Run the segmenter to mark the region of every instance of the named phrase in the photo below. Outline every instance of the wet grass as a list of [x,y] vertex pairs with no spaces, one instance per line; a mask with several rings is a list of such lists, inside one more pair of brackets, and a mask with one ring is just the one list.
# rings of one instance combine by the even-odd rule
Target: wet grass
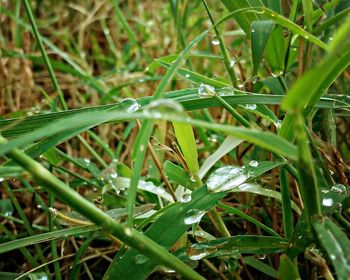
[[172,1],[168,2],[76,1],[16,1],[4,1],[0,8],[0,153],[1,279],[271,279],[348,279],[350,274],[349,207],[349,110],[350,18],[350,5],[345,1],[245,1]]

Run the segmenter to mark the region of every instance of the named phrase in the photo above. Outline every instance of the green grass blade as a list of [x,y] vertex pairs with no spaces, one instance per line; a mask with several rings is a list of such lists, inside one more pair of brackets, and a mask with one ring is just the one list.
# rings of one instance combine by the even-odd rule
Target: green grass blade
[[279,253],[284,251],[288,246],[288,241],[280,237],[270,236],[263,236],[255,235],[257,236],[245,235],[235,235],[237,236],[219,238],[205,242],[197,243],[191,246],[187,251],[190,258],[195,259],[197,256],[202,258],[206,258],[218,256],[222,256],[231,255],[235,252],[237,253],[258,254],[264,254]]
[[340,229],[338,225],[334,224],[329,218],[324,218],[324,221],[316,222],[312,224],[317,234],[318,239],[323,248],[325,249],[330,260],[336,271],[338,279],[348,279],[350,276],[350,241],[344,232]]
[[197,177],[198,177],[199,166],[198,163],[198,157],[197,146],[194,135],[193,130],[191,125],[184,123],[180,123],[174,122],[172,123],[174,128],[176,138],[179,144],[186,163],[189,170],[192,176]]
[[291,260],[289,259],[287,255],[283,254],[282,255],[280,258],[280,264],[278,273],[281,280],[300,280],[301,278],[299,274],[297,265]]
[[277,279],[278,272],[270,266],[256,258],[250,257],[246,257],[244,258],[243,259],[245,264],[251,266],[257,270],[262,272],[267,275],[273,278]]
[[269,37],[274,25],[274,22],[270,20],[262,20],[260,21],[256,21],[252,22],[251,38],[252,50],[252,57],[254,69],[254,73],[256,74],[260,65],[261,60]]
[[81,226],[72,228],[59,230],[41,234],[37,234],[29,237],[18,239],[4,243],[0,244],[0,254],[24,247],[30,246],[34,244],[38,244],[40,243],[63,238],[67,238],[69,236],[79,235],[100,229],[96,226]]

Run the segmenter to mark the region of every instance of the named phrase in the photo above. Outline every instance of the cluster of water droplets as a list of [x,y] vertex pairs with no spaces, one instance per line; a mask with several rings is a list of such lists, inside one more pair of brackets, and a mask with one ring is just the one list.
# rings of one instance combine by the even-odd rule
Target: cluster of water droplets
[[202,83],[201,83],[198,88],[198,93],[199,97],[205,98],[214,96],[215,94],[215,88],[212,86]]
[[218,169],[213,172],[207,181],[207,187],[209,191],[216,192],[220,192],[227,191],[239,186],[245,182],[250,178],[249,173],[245,169],[245,167],[231,166],[226,166]]
[[192,260],[200,260],[208,257],[221,256],[226,256],[239,257],[239,251],[237,250],[233,250],[231,245],[229,244],[230,243],[225,241],[219,244],[208,244],[198,243],[193,245],[187,249],[187,253],[188,257]]
[[228,96],[232,96],[236,94],[235,93],[233,89],[229,87],[225,87],[218,89],[218,95],[222,97]]

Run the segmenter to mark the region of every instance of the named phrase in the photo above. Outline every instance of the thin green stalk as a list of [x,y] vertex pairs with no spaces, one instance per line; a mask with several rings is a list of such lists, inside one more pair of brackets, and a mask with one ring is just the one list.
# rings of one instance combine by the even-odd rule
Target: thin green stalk
[[[36,260],[31,254],[28,250],[27,248],[23,247],[19,248],[19,249],[23,255],[28,261],[32,267],[34,267],[38,265],[37,261]],[[10,231],[1,223],[0,224],[0,233],[1,231],[3,232],[12,240],[16,240],[16,238],[14,234]]]
[[[21,40],[20,27],[18,23],[16,21],[15,30],[15,44],[16,48],[20,48],[21,44]],[[20,4],[20,0],[16,0],[15,9],[15,13],[16,17],[20,18],[20,9],[21,5]]]
[[[53,84],[55,90],[57,91],[60,102],[63,109],[67,111],[68,107],[65,101],[63,93],[59,85],[50,60],[43,44],[42,38],[39,32],[32,10],[28,1],[29,0],[23,0],[24,2],[25,8],[29,18],[33,31],[34,35],[36,39],[43,58]],[[91,153],[101,164],[101,165],[105,167],[107,166],[105,163],[88,143],[79,135],[78,134],[78,138],[83,144]]]
[[90,153],[105,169],[106,167],[107,169],[108,165],[100,156],[86,140],[80,135],[77,136],[80,141]]
[[302,0],[305,21],[305,23],[307,31],[311,33],[312,32],[313,18],[313,5],[312,1],[308,0]]
[[284,167],[280,168],[280,184],[282,201],[283,221],[284,230],[285,236],[286,239],[290,239],[292,235],[294,226],[292,209],[291,204],[291,200],[289,187],[289,180],[288,175],[286,170]]
[[213,27],[216,37],[219,41],[219,44],[221,52],[223,56],[223,59],[226,70],[229,75],[231,82],[234,87],[237,87],[237,78],[231,63],[227,50],[225,46],[222,38],[211,14],[208,6],[205,0],[202,0]]
[[42,41],[42,39],[35,21],[30,4],[28,0],[23,0],[26,11],[33,30],[33,32],[38,44],[46,66],[48,70],[50,77],[53,83],[54,89],[57,91],[59,99],[63,109],[67,111],[68,107],[65,101],[63,93],[60,88],[52,66]]
[[[127,208],[128,212],[128,224],[132,226],[133,220],[133,214],[138,182],[140,178],[143,165],[146,153],[146,148],[152,132],[153,130],[153,120],[145,120],[142,124],[140,131],[137,136],[136,141],[132,154],[135,164],[130,182],[130,186],[128,190]],[[187,57],[190,51],[198,42],[202,40],[207,33],[207,30],[196,37],[180,54],[176,60],[172,63],[170,68],[168,69],[155,91],[151,99],[152,101],[161,98],[169,82],[175,74],[176,70],[180,65]]]
[[215,93],[213,97],[227,110],[230,114],[244,126],[248,128],[251,127],[249,121],[247,120],[240,114],[228,103],[220,96],[216,93]]
[[[23,222],[24,226],[26,229],[29,235],[31,236],[35,235],[35,234],[25,214],[16,197],[11,190],[7,181],[4,181],[2,184],[4,188],[7,192],[20,217]],[[46,259],[40,246],[36,244],[35,243],[35,248],[40,259],[43,263],[47,260]],[[49,273],[48,267],[45,267],[45,271]]]
[[140,54],[143,58],[148,58],[148,56],[145,52],[141,44],[139,43],[135,34],[130,27],[120,8],[119,7],[119,1],[117,0],[112,0],[112,2],[115,8],[115,12],[118,19],[120,23],[126,32],[129,39],[134,45],[138,47]]
[[108,144],[103,141],[97,134],[90,130],[86,130],[87,134],[103,149],[113,160],[114,158],[114,153],[112,149],[110,148],[109,148]]
[[[128,245],[138,250],[157,263],[164,265],[175,270],[186,279],[191,279],[196,280],[201,279],[205,279],[162,247],[155,242],[136,230],[130,227],[124,226],[118,223],[98,208],[57,178],[41,165],[23,152],[17,149],[12,149],[7,155],[30,173],[31,173],[34,179],[46,189],[60,198],[60,200],[68,205],[72,208],[91,220],[95,224],[102,227],[102,231],[110,233]],[[7,142],[4,138],[0,136],[0,143],[2,144]]]
[[222,203],[219,203],[218,206],[222,209],[228,212],[236,215],[244,219],[262,229],[271,235],[280,237],[281,236],[272,229],[263,224],[252,217],[251,217],[238,209],[235,208]]
[[340,212],[336,212],[338,213],[333,214],[333,216],[338,223],[348,232],[350,232],[350,224],[347,219],[346,219],[342,216]]
[[[14,222],[21,225],[25,225],[24,224],[22,220],[12,216],[7,216],[3,214],[0,213],[0,217],[3,217],[1,218],[6,219]],[[42,231],[46,231],[49,229],[46,227],[44,227],[36,224],[32,224],[32,228],[36,230]]]
[[[57,245],[57,241],[55,240],[51,240],[50,245],[51,249],[52,259],[56,259],[58,258]],[[62,278],[60,267],[60,263],[58,261],[53,263],[55,274],[55,279],[57,280],[61,280]],[[50,232],[54,231],[54,224],[53,220],[52,213],[53,212],[49,211],[48,222],[49,220],[49,230]],[[49,196],[49,207],[53,207],[54,202],[55,198],[53,194],[50,193]]]
[[312,217],[321,215],[320,196],[316,178],[312,156],[309,148],[307,135],[305,131],[304,120],[302,114],[299,112],[294,114],[294,126],[298,148],[298,152],[299,158],[298,162],[300,179],[300,188],[301,194],[303,201],[304,209],[306,213],[308,223],[311,228]]

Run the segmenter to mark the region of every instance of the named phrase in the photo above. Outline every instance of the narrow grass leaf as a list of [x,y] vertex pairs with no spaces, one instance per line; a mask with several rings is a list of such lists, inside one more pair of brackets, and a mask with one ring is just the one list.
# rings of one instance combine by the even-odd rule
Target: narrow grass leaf
[[328,218],[324,218],[324,222],[314,222],[313,226],[317,234],[317,238],[322,246],[326,251],[330,261],[332,264],[336,272],[339,279],[349,279],[350,275],[350,241],[344,232],[334,223]]
[[210,169],[210,168],[214,166],[217,161],[232,150],[234,149],[244,141],[231,136],[227,136],[223,142],[216,151],[209,156],[203,163],[199,171],[199,178],[202,179],[207,173]]
[[269,276],[273,278],[277,279],[278,272],[272,267],[256,258],[252,257],[244,257],[243,259],[244,263],[254,268],[259,271],[260,271]]
[[198,259],[214,257],[221,256],[228,256],[234,253],[239,254],[243,253],[250,254],[263,254],[280,253],[285,251],[288,246],[288,241],[280,237],[269,236],[249,235],[235,235],[237,236],[219,238],[205,242],[197,243],[188,248],[187,253],[190,259]]
[[287,255],[283,254],[282,254],[280,258],[280,262],[278,274],[281,280],[300,280],[301,278],[299,274],[297,265],[290,259],[289,259]]
[[271,20],[262,20],[260,21],[256,21],[252,22],[251,36],[252,52],[252,56],[254,71],[255,75],[257,73],[265,48],[271,32],[275,23]]
[[41,234],[37,234],[32,236],[19,239],[0,244],[0,254],[1,254],[20,248],[40,243],[58,239],[66,238],[69,236],[81,235],[90,232],[99,230],[99,226],[91,225],[89,226],[82,226],[66,229],[59,230]]
[[199,167],[198,160],[198,155],[197,146],[194,135],[193,130],[191,125],[184,123],[172,122],[174,129],[176,138],[179,144],[186,163],[188,168],[190,172],[193,176],[198,176]]

